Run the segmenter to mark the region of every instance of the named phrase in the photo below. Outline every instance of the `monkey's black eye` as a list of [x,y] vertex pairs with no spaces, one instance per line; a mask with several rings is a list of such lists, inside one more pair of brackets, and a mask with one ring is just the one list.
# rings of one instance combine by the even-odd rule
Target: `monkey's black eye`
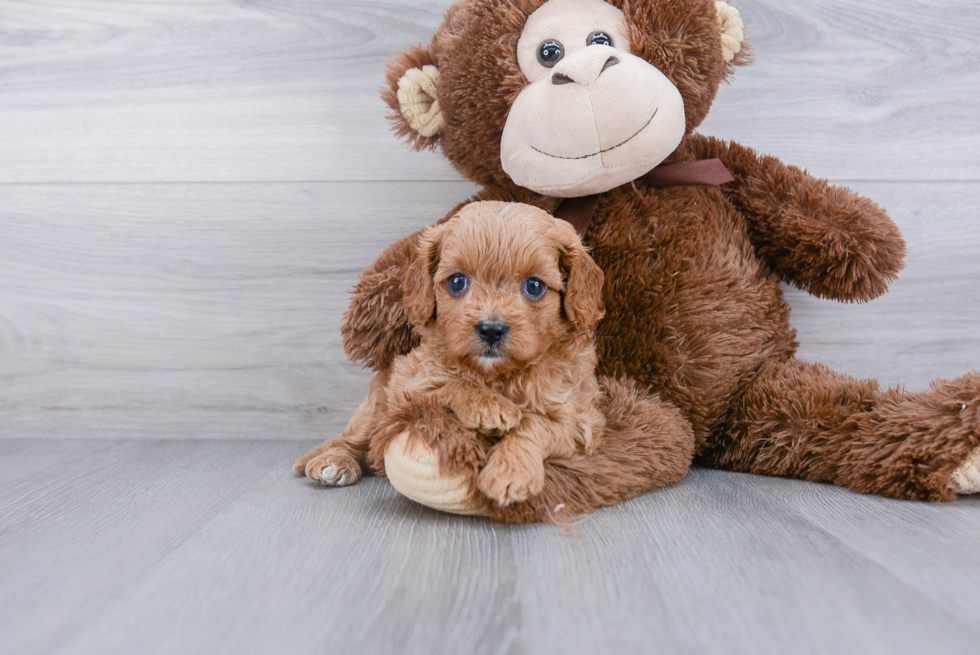
[[600,31],[591,33],[587,39],[587,45],[602,45],[611,46],[612,42],[609,35]]
[[537,58],[540,64],[548,68],[553,67],[557,62],[561,60],[564,54],[564,50],[562,44],[555,40],[545,40],[539,47],[537,54]]
[[451,294],[456,295],[460,295],[465,292],[468,287],[468,279],[463,273],[456,273],[447,280],[447,287]]
[[544,295],[547,288],[544,282],[535,277],[529,277],[524,280],[523,287],[524,292],[530,299],[535,300],[539,299]]

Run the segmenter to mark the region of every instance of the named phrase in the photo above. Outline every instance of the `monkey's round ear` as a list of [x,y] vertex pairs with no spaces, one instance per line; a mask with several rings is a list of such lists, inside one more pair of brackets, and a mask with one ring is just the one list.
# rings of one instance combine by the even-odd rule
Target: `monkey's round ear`
[[444,124],[437,93],[440,75],[434,56],[429,50],[414,46],[396,55],[386,66],[387,87],[382,89],[382,97],[392,110],[389,116],[397,136],[406,138],[410,146],[417,150],[435,147]]
[[718,20],[721,30],[722,56],[725,63],[733,66],[742,65],[749,63],[748,49],[744,45],[745,38],[744,29],[744,23],[737,8],[733,7],[725,0],[716,0],[715,5]]

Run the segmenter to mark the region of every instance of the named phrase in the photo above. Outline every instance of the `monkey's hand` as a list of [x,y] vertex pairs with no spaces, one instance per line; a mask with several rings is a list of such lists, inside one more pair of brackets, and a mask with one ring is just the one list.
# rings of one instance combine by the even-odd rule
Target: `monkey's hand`
[[781,279],[820,297],[844,301],[866,301],[881,295],[903,266],[905,244],[898,229],[882,207],[846,188],[832,185],[774,157],[759,155],[747,147],[697,135],[688,146],[692,158],[721,158],[736,179],[722,187],[722,191],[747,220],[748,232],[758,254]]
[[402,281],[410,263],[414,259],[418,236],[418,231],[400,240],[386,249],[372,265],[364,271],[352,291],[352,297],[341,328],[344,350],[351,361],[363,363],[377,370],[388,368],[396,356],[409,352],[419,342],[402,304]]

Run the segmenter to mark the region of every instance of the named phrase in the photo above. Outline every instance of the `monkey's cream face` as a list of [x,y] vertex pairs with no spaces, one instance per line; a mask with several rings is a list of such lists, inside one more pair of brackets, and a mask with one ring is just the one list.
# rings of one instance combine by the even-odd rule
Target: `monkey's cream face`
[[655,67],[630,53],[623,12],[602,0],[549,0],[529,16],[518,42],[518,64],[530,83],[520,92],[508,114],[501,141],[501,162],[504,170],[514,182],[535,192],[558,197],[575,197],[604,192],[637,178],[656,166],[675,150],[686,132],[683,98],[673,83]]

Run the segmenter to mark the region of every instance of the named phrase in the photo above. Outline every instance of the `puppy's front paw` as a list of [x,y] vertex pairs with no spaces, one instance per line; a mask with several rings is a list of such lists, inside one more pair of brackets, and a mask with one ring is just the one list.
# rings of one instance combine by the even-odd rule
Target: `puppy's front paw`
[[522,417],[521,411],[512,401],[502,398],[475,398],[459,407],[454,408],[454,412],[459,420],[466,428],[486,434],[505,434],[509,432],[520,424]]
[[477,480],[478,489],[485,495],[504,507],[515,502],[522,502],[543,491],[545,476],[543,460],[528,453],[516,454],[508,451],[509,449],[499,448],[491,454],[487,464],[479,474]]
[[351,485],[359,481],[361,477],[361,468],[358,462],[349,454],[336,452],[327,452],[311,459],[306,463],[305,472],[307,477],[324,485],[331,486],[346,486]]

